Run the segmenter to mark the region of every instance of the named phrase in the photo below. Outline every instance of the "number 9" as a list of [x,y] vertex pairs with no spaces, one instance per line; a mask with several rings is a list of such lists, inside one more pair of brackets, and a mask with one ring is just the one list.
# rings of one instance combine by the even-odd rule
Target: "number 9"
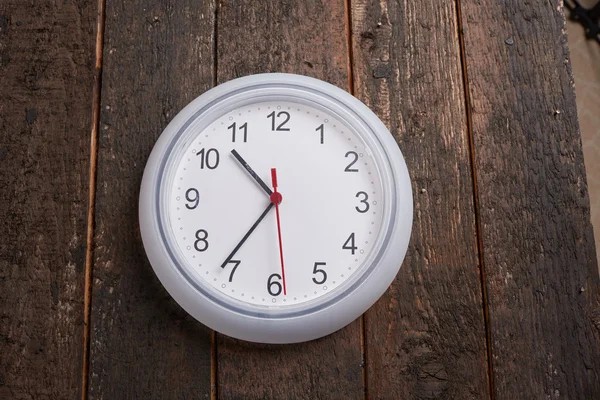
[[199,202],[199,194],[198,190],[194,188],[191,188],[186,191],[185,196],[185,197],[187,201],[192,203],[194,205],[186,204],[186,208],[191,209],[189,210],[194,209],[198,206]]

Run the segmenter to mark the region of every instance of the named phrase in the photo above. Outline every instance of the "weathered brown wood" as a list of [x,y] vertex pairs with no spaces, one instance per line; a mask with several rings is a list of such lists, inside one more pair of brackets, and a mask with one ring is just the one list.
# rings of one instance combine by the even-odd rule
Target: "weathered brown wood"
[[99,138],[94,277],[93,283],[90,381],[89,396],[94,399],[207,398],[210,394],[211,347],[209,330],[194,320],[174,302],[155,276],[146,258],[138,228],[138,193],[143,170],[148,156],[156,140],[166,125],[182,107],[213,85],[213,55],[214,3],[189,1],[170,3],[142,0],[121,2],[109,0],[106,5],[106,30],[105,34],[101,116]]
[[473,190],[456,13],[454,3],[440,1],[399,3],[391,1],[379,3],[357,0],[352,2],[352,33],[356,95],[376,112],[391,130],[404,154],[412,178],[415,209],[411,244],[402,268],[390,289],[366,314],[366,342],[368,397],[375,399],[427,399],[431,398],[482,399],[489,397],[485,333],[473,200]]
[[462,20],[472,118],[475,160],[484,261],[488,287],[495,395],[496,399],[587,399],[600,398],[600,330],[599,283],[589,211],[589,204],[564,20],[561,1],[524,2],[520,1],[485,2],[462,0]]
[[[254,73],[275,72],[288,72],[308,75],[328,81],[344,89],[348,90],[348,58],[344,1],[327,2],[309,1],[292,3],[273,1],[260,2],[246,1],[241,3],[222,3],[218,12],[217,34],[218,50],[217,74],[219,82]],[[218,335],[218,392],[221,399],[357,399],[363,396],[359,321],[328,337],[307,343],[281,346],[250,344]]]
[[96,17],[96,1],[57,2],[51,1],[25,2],[18,0],[0,1],[0,336],[0,399],[73,399],[80,396],[83,340],[83,276],[86,247],[86,219],[87,215],[89,140],[91,120],[93,76],[94,32]]

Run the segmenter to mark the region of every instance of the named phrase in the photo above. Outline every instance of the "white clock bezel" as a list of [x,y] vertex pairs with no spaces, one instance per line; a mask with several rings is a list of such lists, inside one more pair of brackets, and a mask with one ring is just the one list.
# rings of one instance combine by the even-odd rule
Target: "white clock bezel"
[[[408,245],[412,228],[413,208],[412,191],[408,171],[402,155],[390,132],[374,113],[361,102],[348,93],[326,82],[299,75],[276,73],[253,75],[229,81],[204,93],[184,108],[166,127],[154,147],[145,168],[140,193],[139,213],[142,238],[149,261],[162,284],[176,301],[192,316],[209,327],[227,335],[249,341],[267,343],[290,343],[311,340],[327,335],[345,326],[363,313],[382,295],[392,282],[402,264]],[[351,279],[331,294],[299,306],[277,307],[269,306],[263,307],[245,304],[190,278],[178,255],[165,223],[165,186],[172,175],[176,156],[191,138],[190,125],[205,124],[245,102],[263,101],[268,99],[289,98],[323,108],[340,116],[355,129],[374,151],[385,192],[384,223],[371,254],[365,260],[366,266]]]

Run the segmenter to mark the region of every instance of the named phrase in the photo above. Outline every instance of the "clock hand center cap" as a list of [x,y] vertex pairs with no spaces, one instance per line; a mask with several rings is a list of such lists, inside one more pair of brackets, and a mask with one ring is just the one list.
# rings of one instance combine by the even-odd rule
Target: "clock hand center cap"
[[270,196],[270,200],[273,204],[278,205],[282,202],[282,197],[281,193],[277,192],[273,192]]

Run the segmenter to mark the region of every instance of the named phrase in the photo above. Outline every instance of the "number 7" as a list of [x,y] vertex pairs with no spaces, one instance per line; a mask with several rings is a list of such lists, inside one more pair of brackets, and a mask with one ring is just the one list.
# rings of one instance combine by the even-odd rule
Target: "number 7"
[[230,263],[234,264],[234,267],[233,267],[229,277],[229,282],[232,282],[234,274],[241,262],[240,260],[230,260],[230,261],[223,265],[222,266],[223,270],[225,267],[225,265]]

